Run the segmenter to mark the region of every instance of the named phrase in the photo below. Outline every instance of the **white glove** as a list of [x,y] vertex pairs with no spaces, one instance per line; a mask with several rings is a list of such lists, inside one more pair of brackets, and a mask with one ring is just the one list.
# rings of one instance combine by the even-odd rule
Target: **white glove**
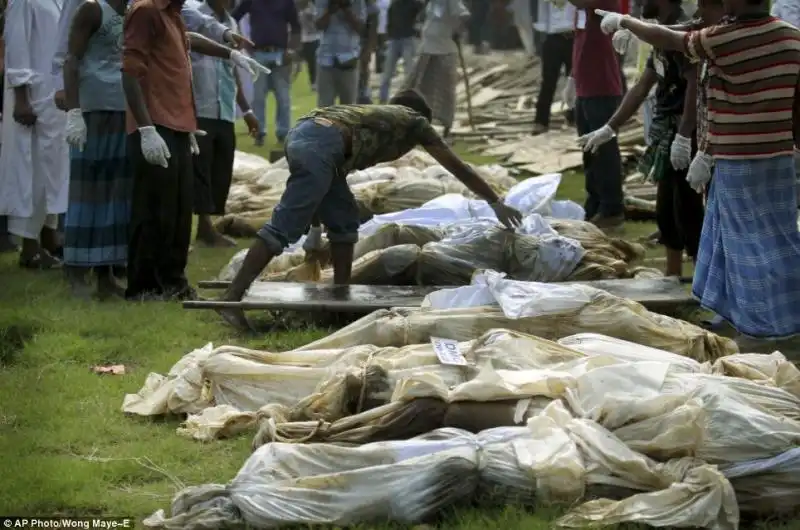
[[169,165],[168,161],[171,155],[167,146],[164,140],[157,131],[154,126],[139,127],[141,142],[141,148],[143,156],[147,162],[153,165],[158,165],[166,169]]
[[600,27],[603,32],[608,35],[612,34],[621,29],[621,22],[626,15],[623,15],[619,13],[611,12],[599,9],[595,9],[594,13],[602,17]]
[[254,80],[262,73],[267,75],[271,73],[270,69],[264,66],[254,59],[237,50],[233,50],[231,53],[230,60],[236,65],[248,71],[252,75]]
[[573,109],[575,104],[576,96],[575,82],[573,77],[567,77],[566,83],[561,96],[563,105],[568,109]]
[[197,130],[192,133],[191,132],[189,136],[190,142],[190,151],[192,155],[200,155],[200,149],[196,137],[201,136],[201,137],[207,135],[206,131],[201,130]]
[[703,152],[699,151],[694,158],[689,166],[686,179],[692,189],[698,193],[703,193],[704,188],[711,179],[712,173],[713,157],[710,156]]
[[303,247],[304,252],[310,252],[320,250],[322,247],[322,230],[321,226],[312,226],[309,231],[304,242]]
[[671,145],[670,152],[670,160],[674,169],[679,170],[683,170],[687,168],[691,161],[691,139],[678,134],[677,134]]
[[633,33],[626,29],[621,29],[613,33],[612,40],[612,45],[618,54],[623,55],[627,52],[631,42],[634,38]]
[[86,143],[87,135],[87,128],[80,108],[70,109],[67,113],[67,118],[65,130],[65,136],[66,140],[69,145],[82,151]]
[[585,152],[595,153],[601,146],[616,137],[616,132],[607,124],[602,127],[578,138],[578,144],[582,147]]

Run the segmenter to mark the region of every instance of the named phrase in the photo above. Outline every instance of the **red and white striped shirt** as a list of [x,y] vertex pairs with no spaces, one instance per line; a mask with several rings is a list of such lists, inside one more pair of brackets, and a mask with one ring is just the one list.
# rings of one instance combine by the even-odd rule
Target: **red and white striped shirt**
[[685,40],[686,53],[691,59],[708,61],[707,113],[708,129],[705,139],[700,138],[700,149],[718,159],[751,159],[790,155],[794,153],[793,122],[794,100],[800,74],[800,30],[773,16],[750,20],[740,20],[688,33]]

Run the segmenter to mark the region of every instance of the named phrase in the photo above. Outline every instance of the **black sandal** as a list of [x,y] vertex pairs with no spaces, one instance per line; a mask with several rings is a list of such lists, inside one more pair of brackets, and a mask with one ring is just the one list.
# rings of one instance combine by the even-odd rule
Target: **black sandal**
[[63,265],[61,261],[43,250],[35,254],[31,257],[27,259],[20,257],[19,266],[24,269],[33,270],[50,270],[61,269]]

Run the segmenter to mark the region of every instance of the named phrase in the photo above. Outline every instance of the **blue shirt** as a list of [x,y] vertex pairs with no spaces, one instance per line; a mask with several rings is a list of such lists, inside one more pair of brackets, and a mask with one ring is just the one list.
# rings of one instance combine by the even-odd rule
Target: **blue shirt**
[[298,13],[294,0],[244,0],[232,11],[232,16],[238,21],[248,13],[250,17],[250,36],[256,48],[278,48],[285,49],[288,45],[289,34],[287,30],[287,26],[291,27],[292,33],[299,36],[301,31]]
[[[197,118],[216,119],[233,123],[236,117],[235,109],[237,89],[235,71],[235,67],[231,61],[191,52],[192,67],[193,91]],[[233,32],[238,32],[236,21],[226,12],[221,23]],[[205,3],[196,8],[200,13],[213,17],[217,16],[210,7]]]
[[[322,32],[319,47],[317,51],[317,61],[320,66],[329,67],[334,65],[334,57],[340,62],[347,62],[359,57],[361,49],[361,35],[352,29],[346,20],[344,15],[340,10],[331,16],[329,26]],[[365,0],[352,0],[351,9],[358,20],[363,24],[367,17],[367,8]],[[328,8],[329,0],[317,0],[316,4],[318,16],[322,16]]]

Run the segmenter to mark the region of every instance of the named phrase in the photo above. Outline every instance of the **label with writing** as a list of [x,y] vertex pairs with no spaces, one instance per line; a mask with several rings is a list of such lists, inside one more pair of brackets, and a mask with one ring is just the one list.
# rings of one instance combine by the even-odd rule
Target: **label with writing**
[[440,362],[445,365],[463,366],[467,366],[468,364],[466,359],[460,351],[457,340],[447,339],[432,337],[431,342],[435,353]]

